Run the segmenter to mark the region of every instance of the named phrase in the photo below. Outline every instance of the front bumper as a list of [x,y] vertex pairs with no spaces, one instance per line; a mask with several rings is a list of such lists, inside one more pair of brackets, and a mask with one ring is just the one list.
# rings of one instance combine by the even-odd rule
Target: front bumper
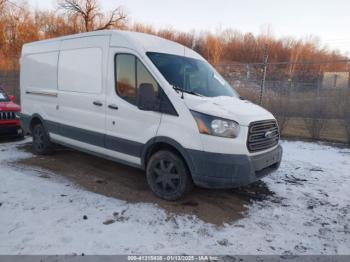
[[261,179],[265,176],[278,169],[282,158],[282,148],[279,144],[276,148],[268,152],[258,155],[253,156],[243,155],[236,155],[212,153],[194,150],[190,150],[189,154],[193,164],[194,169],[192,172],[192,177],[195,184],[202,187],[209,188],[233,188],[249,184]]
[[23,131],[20,125],[1,125],[0,123],[0,137],[16,137],[21,136],[23,135]]

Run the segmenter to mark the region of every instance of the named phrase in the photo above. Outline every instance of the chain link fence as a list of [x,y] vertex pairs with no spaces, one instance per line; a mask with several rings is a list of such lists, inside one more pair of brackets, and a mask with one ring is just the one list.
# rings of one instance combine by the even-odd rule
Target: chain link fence
[[[350,143],[350,62],[338,62],[334,61],[325,63],[278,63],[266,65],[266,77],[263,89],[262,85],[265,65],[261,63],[246,64],[236,63],[219,65],[217,69],[240,94],[244,98],[261,105],[273,113],[278,120],[282,136],[287,137],[321,140],[336,142]],[[0,86],[10,94],[16,96],[16,101],[20,103],[19,80],[19,71],[0,71]]]
[[222,64],[217,68],[220,72],[240,94],[244,98],[261,105],[273,113],[278,120],[282,136],[289,137],[320,140],[325,140],[335,142],[350,143],[350,94],[349,61],[329,61],[331,62],[309,63],[278,63],[266,64],[266,76],[264,85],[263,83],[265,65],[261,63],[249,64]]
[[8,70],[6,71],[0,71],[0,87],[4,89],[8,94],[16,96],[15,97],[15,101],[19,103],[20,102],[20,98],[19,79],[19,72],[17,71],[12,70]]

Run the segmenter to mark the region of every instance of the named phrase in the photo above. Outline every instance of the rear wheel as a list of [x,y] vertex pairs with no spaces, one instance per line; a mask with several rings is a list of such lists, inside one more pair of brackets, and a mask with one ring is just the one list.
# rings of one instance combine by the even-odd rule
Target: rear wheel
[[147,166],[147,180],[150,187],[155,194],[159,197],[166,200],[171,200],[171,201],[180,199],[182,197],[193,188],[193,183],[188,170],[182,158],[176,154],[170,151],[166,150],[162,150],[152,155]]
[[49,136],[44,127],[41,123],[39,123],[34,126],[32,130],[33,144],[33,149],[35,153],[40,155],[49,154],[53,152],[53,146],[50,140]]

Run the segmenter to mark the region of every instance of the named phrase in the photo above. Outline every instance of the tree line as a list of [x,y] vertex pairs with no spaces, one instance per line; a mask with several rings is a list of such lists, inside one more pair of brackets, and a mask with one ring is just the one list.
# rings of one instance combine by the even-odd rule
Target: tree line
[[[0,0],[0,70],[9,70],[18,69],[21,49],[24,43],[82,32],[107,29],[115,29],[137,31],[157,35],[164,38],[178,42],[197,51],[214,65],[225,63],[254,63],[263,61],[264,51],[268,49],[270,62],[315,60],[319,61],[345,59],[340,53],[322,46],[316,38],[312,38],[301,40],[289,37],[285,38],[276,38],[267,32],[256,35],[231,29],[219,31],[215,33],[202,31],[181,32],[172,28],[158,29],[149,25],[129,22],[129,16],[120,5],[108,12],[103,12],[98,0],[58,0],[55,10],[34,10],[27,2],[12,0]],[[289,73],[293,74],[297,66],[292,64],[288,69]]]
[[[282,132],[293,115],[305,120],[306,126],[312,138],[319,139],[330,113],[342,122],[350,144],[350,123],[349,88],[341,90],[319,90],[325,72],[349,72],[349,63],[318,63],[314,61],[330,61],[348,59],[337,51],[326,48],[314,37],[301,40],[290,37],[277,38],[267,31],[256,35],[249,33],[245,33],[232,29],[222,30],[215,32],[197,31],[183,32],[170,28],[156,28],[150,25],[139,23],[133,23],[129,21],[130,15],[122,7],[118,6],[108,12],[103,11],[98,0],[57,0],[56,8],[49,10],[34,10],[27,2],[19,0],[0,0],[0,79],[12,94],[18,94],[18,77],[19,61],[22,45],[29,42],[89,31],[109,29],[129,30],[151,34],[175,41],[195,50],[220,70],[227,79],[240,80],[234,85],[243,97],[254,100],[262,78],[264,54],[268,52],[269,65],[267,71],[267,82],[277,86],[264,93],[265,104],[277,117]],[[308,87],[311,83],[312,88],[304,88],[304,82]],[[298,88],[298,83],[303,83],[302,88]],[[302,61],[312,61],[304,64]],[[282,63],[290,61],[294,63]],[[331,128],[335,130],[339,127]]]

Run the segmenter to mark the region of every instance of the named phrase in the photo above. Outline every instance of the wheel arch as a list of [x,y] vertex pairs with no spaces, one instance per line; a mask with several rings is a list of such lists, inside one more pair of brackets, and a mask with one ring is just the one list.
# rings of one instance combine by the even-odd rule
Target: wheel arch
[[41,115],[37,114],[33,114],[30,118],[29,122],[28,131],[32,132],[32,130],[35,124],[41,123],[44,127],[46,131],[48,130],[46,125],[45,122],[45,121]]
[[181,157],[182,157],[191,174],[191,177],[194,172],[194,166],[189,153],[187,149],[182,146],[181,144],[174,140],[170,138],[166,137],[155,137],[147,142],[144,147],[141,156],[141,164],[143,169],[146,169],[147,164],[151,156],[155,153],[162,149],[166,149],[175,151]]

